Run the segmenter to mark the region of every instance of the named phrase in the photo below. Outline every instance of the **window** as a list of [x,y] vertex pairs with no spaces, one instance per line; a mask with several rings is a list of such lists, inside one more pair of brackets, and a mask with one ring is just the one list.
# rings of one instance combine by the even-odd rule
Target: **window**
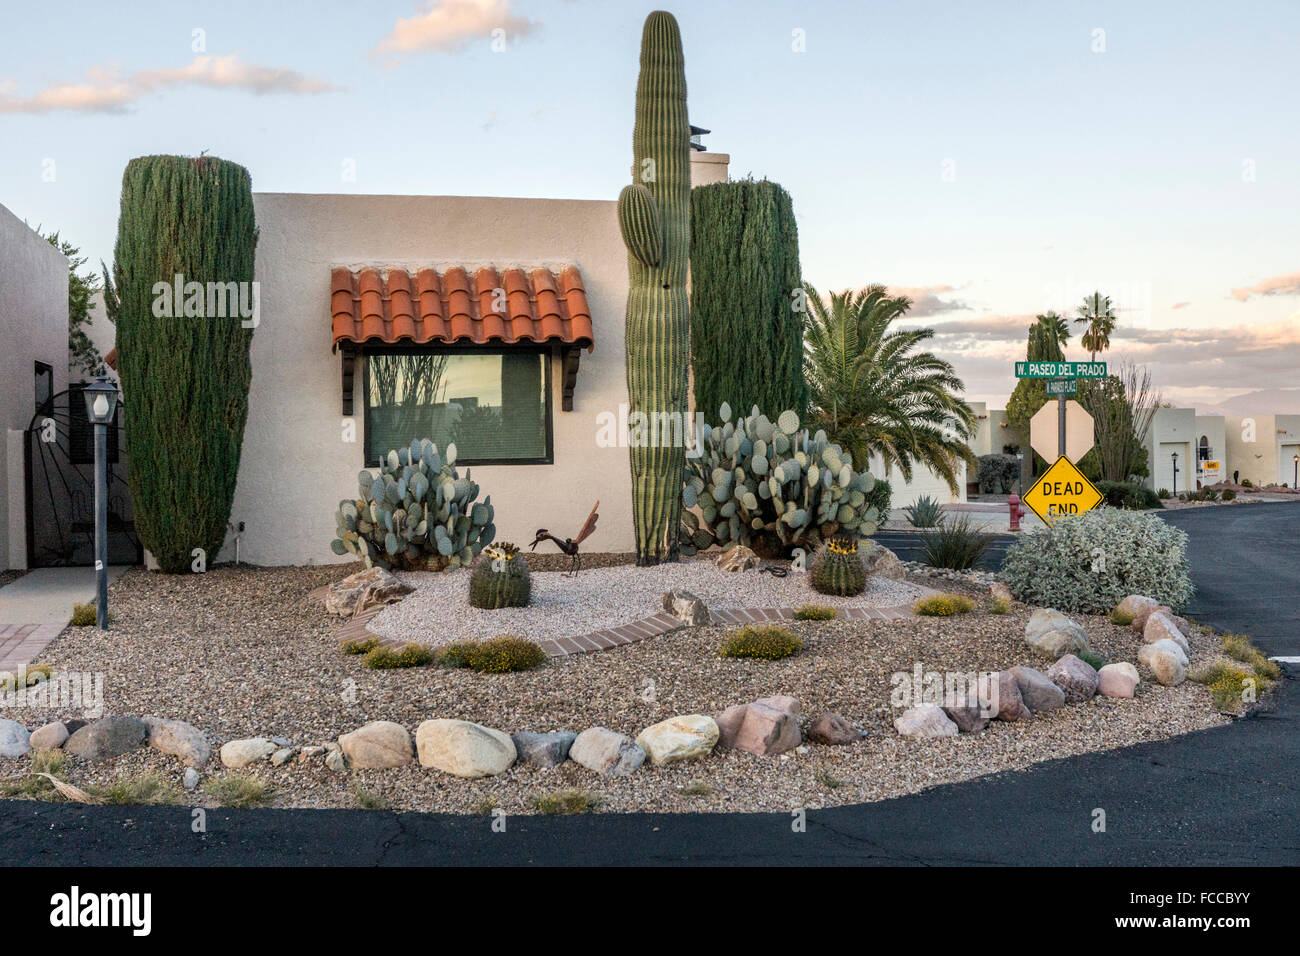
[[[83,392],[84,384],[71,385],[67,392],[69,420],[68,436],[69,442],[69,457],[72,464],[81,465],[94,465],[94,427],[87,416]],[[114,413],[114,420],[107,428],[106,442],[107,464],[112,465],[117,464],[119,459],[119,436],[122,405],[119,401]]]
[[35,412],[49,414],[51,400],[53,396],[53,370],[51,366],[45,363],[37,361],[35,365]]
[[1198,461],[1207,461],[1211,459],[1211,451],[1208,436],[1201,436],[1198,446]]
[[549,350],[524,348],[461,348],[368,350],[365,357],[365,433],[367,465],[374,466],[390,450],[407,446],[414,440],[428,438],[442,448],[454,441],[459,465],[507,463],[548,464],[552,462],[551,392]]

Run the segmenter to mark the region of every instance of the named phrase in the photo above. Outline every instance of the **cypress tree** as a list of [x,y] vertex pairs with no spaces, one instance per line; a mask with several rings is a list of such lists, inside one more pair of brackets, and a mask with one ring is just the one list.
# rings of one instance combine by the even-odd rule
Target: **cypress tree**
[[691,339],[695,408],[713,423],[724,400],[743,415],[754,405],[771,417],[791,408],[802,417],[807,403],[802,354],[804,317],[797,231],[790,194],[777,183],[750,179],[698,187],[691,191]]
[[[239,292],[225,298],[224,316],[212,314],[218,304],[208,292],[210,282],[244,290],[244,301],[251,304],[257,234],[249,173],[243,166],[211,157],[150,156],[133,159],[124,171],[115,259],[116,283],[120,301],[116,331],[124,409],[124,429],[137,533],[164,571],[175,573],[191,570],[194,548],[202,548],[209,562],[214,560],[224,541],[233,498],[248,407],[252,328],[244,328]],[[179,303],[172,295],[178,274],[188,287]]]

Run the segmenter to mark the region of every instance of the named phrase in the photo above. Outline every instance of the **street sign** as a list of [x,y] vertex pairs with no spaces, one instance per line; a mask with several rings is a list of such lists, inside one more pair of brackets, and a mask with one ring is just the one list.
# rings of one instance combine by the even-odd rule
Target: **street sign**
[[1094,425],[1092,416],[1075,401],[1066,401],[1062,398],[1057,400],[1065,404],[1065,447],[1060,448],[1060,412],[1058,403],[1050,402],[1042,407],[1030,420],[1030,442],[1032,449],[1047,461],[1053,461],[1062,456],[1076,462],[1091,449],[1094,443]]
[[1015,374],[1017,378],[1106,378],[1108,365],[1104,362],[1024,362],[1015,362]]
[[1046,381],[1046,393],[1049,396],[1072,395],[1077,395],[1077,380],[1073,379],[1052,379]]
[[1060,457],[1024,496],[1023,501],[1048,525],[1061,516],[1083,514],[1101,503],[1103,496],[1068,458]]

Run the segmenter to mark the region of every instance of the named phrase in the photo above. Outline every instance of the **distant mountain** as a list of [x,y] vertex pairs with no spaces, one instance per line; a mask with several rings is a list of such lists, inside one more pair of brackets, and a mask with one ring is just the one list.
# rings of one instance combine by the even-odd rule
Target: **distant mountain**
[[1255,414],[1300,414],[1300,387],[1293,388],[1276,388],[1257,390],[1243,393],[1214,405],[1197,404],[1197,409],[1200,414],[1233,416]]

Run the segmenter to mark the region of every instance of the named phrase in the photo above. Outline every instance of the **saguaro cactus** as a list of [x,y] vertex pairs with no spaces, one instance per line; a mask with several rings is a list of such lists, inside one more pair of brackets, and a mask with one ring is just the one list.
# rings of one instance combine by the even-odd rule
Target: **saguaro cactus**
[[[633,138],[635,182],[621,191],[618,206],[619,225],[629,254],[629,290],[626,317],[626,360],[631,420],[652,423],[684,421],[688,411],[689,311],[686,285],[690,244],[690,137],[683,53],[678,25],[672,14],[658,10],[648,15],[643,30]],[[685,449],[673,440],[679,429],[645,427],[645,441],[633,441],[630,454],[637,565],[652,565],[664,560],[676,560]]]

